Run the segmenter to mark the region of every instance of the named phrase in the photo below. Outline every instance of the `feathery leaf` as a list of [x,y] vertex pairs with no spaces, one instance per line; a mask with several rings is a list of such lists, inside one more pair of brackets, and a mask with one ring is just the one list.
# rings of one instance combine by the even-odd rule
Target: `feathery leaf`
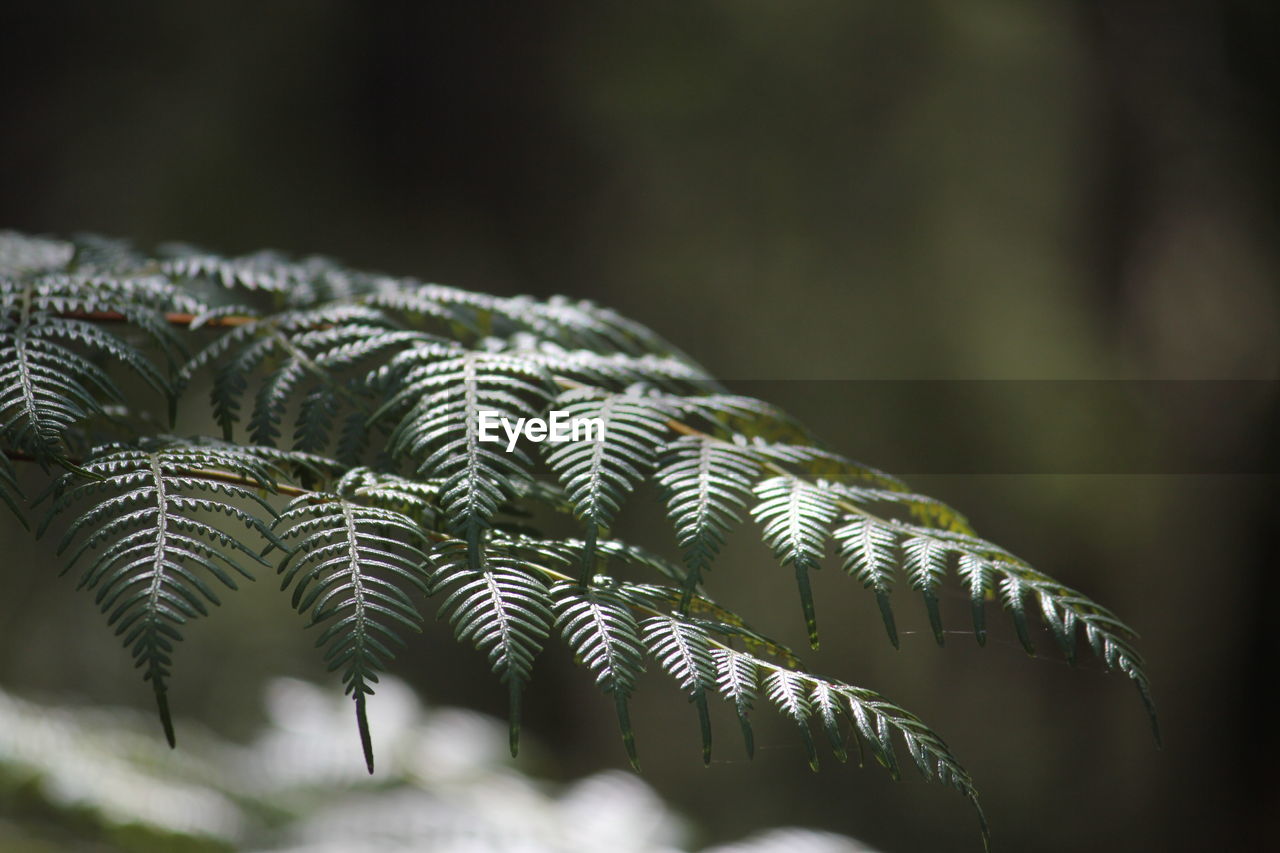
[[886,630],[895,649],[899,646],[897,633],[889,599],[897,562],[897,535],[894,529],[865,517],[848,515],[844,518],[847,523],[832,534],[837,541],[846,571],[858,578],[864,586],[874,591]]
[[[149,450],[116,446],[99,449],[80,467],[92,480],[72,471],[61,478],[42,531],[56,515],[82,500],[94,500],[94,505],[75,519],[58,545],[60,555],[79,538],[79,544],[70,554],[67,571],[89,552],[97,552],[81,573],[78,587],[95,591],[95,600],[152,685],[165,734],[172,746],[174,737],[166,693],[175,642],[180,641],[182,624],[207,612],[206,604],[221,603],[206,576],[233,590],[237,588],[234,574],[252,580],[244,558],[266,564],[241,538],[206,520],[206,516],[219,514],[250,529],[270,543],[278,542],[262,517],[275,514],[255,488],[239,484],[236,479],[271,489],[272,473],[254,454],[230,448],[172,446]],[[229,498],[256,507],[261,515],[229,502]]]
[[836,503],[825,488],[796,477],[774,477],[758,483],[754,489],[758,502],[751,515],[763,526],[763,538],[783,565],[794,567],[811,647],[818,648],[818,638],[816,616],[807,572],[819,567],[831,523],[837,515]]
[[635,769],[639,768],[633,731],[628,708],[628,700],[644,667],[643,662],[645,651],[638,624],[625,600],[609,585],[593,584],[585,589],[576,584],[562,581],[554,584],[550,591],[556,614],[556,623],[576,658],[592,671],[598,684],[603,691],[613,696],[618,721],[628,758]]
[[487,656],[494,671],[508,688],[511,753],[517,754],[521,721],[521,697],[524,686],[530,678],[533,662],[549,632],[553,617],[548,589],[540,577],[506,554],[481,549],[479,567],[473,567],[468,546],[455,540],[437,545],[429,554],[434,569],[430,585],[434,595],[450,590],[439,611],[441,617],[448,616],[459,641],[470,641]]
[[365,701],[397,646],[403,646],[401,630],[419,631],[422,619],[409,593],[415,588],[426,593],[424,536],[414,519],[393,510],[357,504],[336,495],[310,494],[295,499],[280,515],[274,527],[281,542],[295,544],[279,566],[282,591],[292,586],[292,604],[299,613],[310,613],[310,625],[324,625],[315,645],[326,646],[325,658],[329,671],[341,670],[346,691],[355,701],[359,732],[369,773],[374,769],[371,739],[365,714]]
[[752,486],[760,473],[760,466],[742,449],[734,445],[698,436],[684,436],[667,445],[660,460],[656,479],[665,492],[668,514],[676,529],[677,538],[689,571],[686,588],[691,591],[698,585],[722,546],[729,529],[739,521],[750,497]]

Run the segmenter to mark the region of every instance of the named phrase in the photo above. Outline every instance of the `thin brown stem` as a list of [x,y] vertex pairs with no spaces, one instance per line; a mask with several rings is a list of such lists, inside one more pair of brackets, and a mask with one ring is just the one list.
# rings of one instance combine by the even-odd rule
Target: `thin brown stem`
[[[252,489],[261,489],[264,485],[258,480],[229,472],[215,469],[183,468],[180,473],[199,479],[226,483]],[[315,491],[290,484],[274,483],[266,490],[288,497],[299,497],[316,493]],[[17,462],[40,462],[36,457],[21,451],[6,449],[3,454],[10,460]],[[68,458],[63,461],[78,468],[83,464],[80,460]]]
[[[97,322],[126,322],[127,318],[119,312],[109,311],[70,311],[60,313],[58,316],[68,319],[76,319]],[[207,318],[202,325],[210,328],[224,327],[238,327],[255,321],[259,318],[240,315]],[[198,316],[194,314],[177,312],[165,313],[165,319],[170,325],[189,327]]]

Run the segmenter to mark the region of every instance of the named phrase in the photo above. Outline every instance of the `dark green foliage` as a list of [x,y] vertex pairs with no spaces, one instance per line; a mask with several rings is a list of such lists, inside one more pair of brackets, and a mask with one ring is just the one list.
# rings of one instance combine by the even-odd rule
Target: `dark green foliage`
[[[252,449],[195,445],[150,448],[102,447],[76,471],[65,474],[55,484],[53,502],[42,530],[54,516],[87,500],[94,504],[75,518],[57,546],[60,554],[70,551],[65,572],[92,553],[80,576],[78,587],[95,591],[95,600],[152,685],[168,741],[175,741],[165,692],[175,642],[181,639],[180,628],[187,620],[208,614],[207,604],[221,603],[209,580],[236,590],[235,574],[252,580],[245,560],[266,564],[242,539],[241,526],[269,542],[277,542],[264,520],[275,512],[256,490],[219,478],[231,472],[264,490],[272,489],[272,471]],[[230,532],[206,519],[222,515],[235,524]],[[249,504],[245,510],[230,500]]]
[[658,479],[666,494],[667,507],[689,572],[687,586],[690,591],[697,586],[719,552],[730,529],[738,522],[750,496],[752,483],[760,472],[760,465],[745,449],[703,436],[683,436],[668,445],[663,454]]
[[645,477],[654,464],[654,454],[668,428],[660,402],[629,393],[604,394],[586,389],[572,389],[557,397],[552,408],[561,410],[569,418],[595,419],[607,440],[572,441],[556,445],[545,443],[547,461],[558,477],[578,517],[586,522],[586,549],[583,559],[583,578],[589,575],[594,555],[593,548],[599,530],[610,526],[624,499]]
[[759,502],[751,513],[763,526],[763,536],[782,565],[794,567],[811,646],[817,649],[818,639],[816,616],[808,575],[809,571],[820,567],[830,526],[837,513],[835,499],[822,481],[815,483],[791,476],[778,476],[758,483],[754,488]]
[[698,625],[677,614],[667,614],[648,618],[643,625],[645,643],[662,666],[688,694],[690,699],[697,707],[702,737],[704,763],[709,763],[711,755],[711,727],[706,693],[715,686],[715,676],[711,653],[710,635]]
[[521,693],[532,673],[533,662],[549,632],[552,616],[548,591],[539,574],[509,555],[481,550],[479,564],[474,567],[467,550],[458,543],[446,542],[433,553],[432,593],[449,592],[440,607],[440,616],[448,616],[459,641],[469,641],[486,653],[495,672],[509,688],[510,749],[514,757],[518,751],[521,711]]
[[[70,524],[60,544],[151,681],[171,739],[165,688],[181,627],[270,557],[297,609],[321,627],[318,644],[354,699],[367,761],[373,763],[364,702],[405,634],[419,628],[422,595],[434,596],[458,637],[483,652],[510,696],[512,752],[518,744],[521,698],[543,645],[557,633],[614,703],[627,756],[637,762],[628,702],[650,658],[686,692],[698,713],[705,761],[712,751],[710,699],[719,695],[734,707],[750,754],[752,709],[767,702],[793,723],[816,767],[815,725],[838,759],[866,750],[896,777],[901,747],[926,777],[952,785],[977,804],[971,782],[942,741],[914,716],[869,691],[810,673],[789,650],[710,597],[701,585],[727,538],[749,510],[777,561],[794,572],[811,643],[818,644],[810,573],[823,565],[831,538],[849,575],[874,594],[891,640],[898,644],[890,598],[900,576],[922,596],[938,643],[944,639],[938,593],[952,571],[967,591],[976,637],[984,640],[987,601],[999,601],[1029,652],[1034,613],[1071,661],[1081,632],[1102,663],[1131,677],[1150,708],[1150,692],[1131,630],[1105,609],[976,534],[963,515],[821,445],[788,415],[763,402],[727,393],[691,360],[650,331],[588,302],[497,297],[350,270],[322,258],[293,262],[269,252],[232,260],[175,246],[149,258],[116,241],[84,238],[73,243],[0,233],[0,500],[21,516],[29,513],[11,462],[34,461],[52,480],[49,517],[67,515]],[[480,440],[480,414],[545,419],[552,409],[601,422],[604,438],[530,448]],[[660,487],[682,560],[609,536],[630,495],[647,481]],[[222,439],[164,436],[150,410],[166,397],[210,418]],[[580,529],[580,539],[541,534],[533,520],[555,514]]]
[[635,740],[628,709],[628,700],[643,669],[644,645],[640,635],[640,627],[626,599],[610,583],[594,584],[584,589],[577,584],[560,581],[551,590],[560,631],[577,658],[594,674],[597,684],[607,693],[612,695],[626,750],[632,765],[638,768]]
[[499,508],[514,496],[514,490],[530,479],[531,458],[521,448],[506,454],[500,444],[481,442],[479,432],[480,412],[490,411],[513,420],[538,415],[554,387],[551,375],[539,364],[507,353],[469,350],[455,343],[419,345],[392,359],[389,366],[396,390],[370,421],[403,411],[389,441],[391,454],[406,457],[417,463],[418,475],[442,481],[439,503],[451,529],[466,540],[471,571],[480,571],[480,538]]
[[866,517],[852,515],[845,517],[845,524],[834,533],[846,570],[859,579],[865,587],[874,590],[886,629],[895,648],[899,645],[889,597],[897,566],[895,532],[889,527],[876,524]]
[[400,630],[418,630],[422,619],[409,593],[412,589],[427,592],[423,563],[425,534],[413,518],[391,509],[352,502],[337,495],[310,494],[297,498],[276,518],[276,534],[292,551],[279,566],[282,590],[293,586],[292,605],[301,613],[311,612],[311,625],[325,625],[315,644],[327,647],[324,655],[330,671],[341,670],[347,692],[354,697],[366,764],[372,773],[373,756],[364,703],[386,661],[394,656],[393,646],[402,645]]
[[0,323],[0,429],[15,449],[32,455],[43,462],[64,461],[69,450],[66,433],[79,422],[104,413],[104,401],[123,404],[124,398],[116,382],[91,357],[104,356],[123,362],[159,390],[165,390],[164,380],[151,362],[118,337],[88,322],[54,316],[30,309],[25,301],[16,306],[4,305]]

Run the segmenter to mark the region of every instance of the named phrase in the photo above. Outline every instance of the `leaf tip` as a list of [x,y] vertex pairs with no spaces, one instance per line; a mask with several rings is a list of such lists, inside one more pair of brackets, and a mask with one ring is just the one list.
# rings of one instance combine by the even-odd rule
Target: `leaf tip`
[[375,769],[371,735],[366,713],[365,700],[365,695],[358,691],[354,698],[356,709],[357,722],[365,764],[369,774],[373,775]]
[[172,749],[176,747],[176,738],[173,724],[167,699],[167,693],[162,689],[157,689],[155,693],[157,704],[157,709],[168,746]]

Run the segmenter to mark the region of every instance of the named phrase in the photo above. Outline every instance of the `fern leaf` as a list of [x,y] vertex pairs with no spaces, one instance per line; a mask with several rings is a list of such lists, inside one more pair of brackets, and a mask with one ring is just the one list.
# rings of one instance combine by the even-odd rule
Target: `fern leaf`
[[[840,723],[843,713],[838,689],[828,682],[816,678],[812,683],[810,696],[811,708],[815,711],[821,722],[833,752],[839,761],[844,762],[848,759]],[[809,731],[806,725],[805,732]]]
[[301,449],[322,450],[327,442],[329,427],[340,411],[354,407],[367,417],[368,412],[360,396],[360,386],[351,380],[363,380],[368,373],[357,372],[362,365],[380,366],[390,353],[430,337],[419,332],[389,329],[385,316],[368,306],[335,304],[307,310],[289,311],[252,319],[223,333],[183,367],[179,378],[185,385],[201,368],[217,364],[211,395],[215,417],[229,441],[251,379],[262,366],[272,367],[258,387],[248,422],[252,442],[271,445],[282,435],[281,422],[289,404],[306,389],[295,435]]
[[360,502],[398,511],[411,517],[424,529],[430,529],[436,516],[436,509],[441,484],[435,481],[412,479],[366,467],[357,467],[348,470],[335,484],[334,489],[340,495],[354,499]]
[[897,536],[892,528],[860,516],[845,516],[846,524],[834,532],[833,536],[838,542],[845,569],[863,583],[865,587],[874,591],[885,628],[895,649],[899,646],[896,628],[889,598],[897,563]]
[[598,422],[602,435],[596,440],[545,444],[547,461],[561,482],[579,518],[585,521],[587,547],[583,564],[584,578],[592,567],[593,546],[599,530],[610,526],[623,501],[654,465],[656,451],[668,429],[662,410],[651,402],[632,394],[611,394],[602,397],[592,389],[579,389],[563,393],[553,405],[571,419],[591,419]]
[[530,459],[519,446],[508,454],[499,444],[480,441],[480,415],[483,410],[513,421],[538,414],[550,393],[551,379],[541,368],[517,357],[436,344],[422,344],[396,356],[390,368],[397,377],[398,390],[370,420],[407,408],[390,436],[389,448],[395,456],[407,456],[417,462],[420,476],[442,481],[440,504],[448,526],[467,541],[471,571],[480,570],[480,536],[502,504],[512,497],[515,483],[529,480]]
[[71,260],[70,268],[77,271],[87,271],[106,274],[116,274],[137,269],[142,266],[151,264],[147,257],[126,240],[111,238],[89,234],[78,234],[71,239],[75,251]]
[[425,338],[418,332],[394,330],[364,322],[352,322],[350,318],[344,323],[328,328],[302,330],[290,335],[278,334],[276,350],[281,356],[281,362],[262,383],[255,400],[254,411],[248,422],[251,440],[259,444],[273,444],[281,434],[279,426],[285,411],[300,386],[309,381],[311,386],[307,395],[308,409],[304,414],[312,423],[298,419],[301,437],[311,449],[323,449],[327,443],[316,419],[318,413],[332,414],[340,410],[343,402],[361,407],[356,390],[341,381],[340,373]]
[[921,592],[926,606],[933,634],[938,645],[944,645],[944,635],[936,592],[946,572],[947,550],[941,542],[931,536],[914,536],[904,540],[902,546],[905,570],[912,588]]
[[251,291],[263,291],[275,293],[286,293],[306,280],[306,268],[288,262],[273,252],[263,252],[239,258],[226,258],[212,254],[184,253],[162,263],[162,271],[177,280],[203,280],[227,289],[239,288]]
[[103,414],[103,400],[123,402],[121,391],[109,375],[75,347],[121,362],[162,393],[169,392],[164,378],[142,353],[121,339],[88,322],[54,316],[29,310],[27,299],[17,299],[14,306],[7,300],[0,318],[0,430],[14,446],[37,457],[42,462],[65,460],[67,431],[91,415]]
[[[1074,662],[1077,629],[1082,628],[1092,648],[1107,669],[1119,670],[1131,679],[1138,691],[1158,742],[1160,734],[1148,677],[1141,657],[1132,644],[1137,634],[1109,611],[1087,597],[1035,569],[1003,548],[971,535],[910,525],[901,525],[906,539],[903,546],[908,572],[915,586],[918,577],[923,584],[927,574],[926,594],[933,589],[949,554],[956,555],[961,579],[969,590],[971,604],[980,643],[985,635],[983,604],[988,592],[1000,591],[1004,605],[1011,612],[1024,647],[1030,647],[1030,639],[1018,625],[1026,618],[1020,603],[1022,595],[1036,597],[1041,617],[1068,660]],[[940,643],[940,628],[934,615],[936,607],[931,606],[931,614]],[[927,594],[926,601],[935,604]]]
[[711,650],[715,668],[717,684],[723,697],[734,704],[743,736],[746,753],[750,757],[754,755],[754,737],[749,716],[759,688],[759,673],[754,658],[749,655],[737,653],[731,649],[722,647]]
[[782,668],[774,668],[765,675],[764,682],[766,694],[783,715],[789,718],[797,725],[804,743],[811,769],[818,771],[818,758],[809,727],[809,720],[813,709],[808,694],[808,682],[801,674]]
[[624,744],[630,763],[638,770],[634,733],[628,708],[628,701],[643,667],[644,650],[639,627],[626,601],[610,586],[593,584],[585,589],[574,583],[558,582],[551,587],[557,623],[563,637],[577,658],[594,673],[597,685],[614,698],[615,708]]
[[842,724],[845,720],[853,727],[855,743],[859,736],[867,743],[876,759],[896,779],[899,775],[894,742],[895,736],[904,743],[926,781],[939,781],[956,789],[969,801],[977,813],[984,842],[988,840],[988,828],[971,779],[942,739],[917,717],[874,692],[838,681],[786,668],[732,649],[720,648],[713,652],[717,675],[723,694],[731,701],[751,700],[754,684],[762,684],[766,695],[779,712],[797,725],[813,768],[817,770],[817,755],[809,726],[814,716],[818,717],[837,756],[843,756],[845,739]]
[[698,711],[704,764],[710,763],[712,735],[707,692],[716,688],[717,683],[715,665],[711,655],[709,639],[705,631],[696,624],[674,615],[662,615],[646,619],[643,624],[644,643],[654,657],[688,694]]
[[521,717],[521,697],[523,688],[531,676],[533,662],[549,632],[553,617],[550,597],[546,586],[538,576],[505,554],[481,550],[479,569],[473,568],[468,546],[454,540],[439,544],[429,555],[434,567],[431,582],[433,595],[452,588],[440,608],[440,617],[448,616],[458,641],[470,641],[487,656],[494,671],[508,687],[510,735],[510,746],[513,757],[518,751]]
[[665,492],[668,515],[675,527],[678,540],[689,572],[685,587],[690,591],[695,589],[719,552],[730,528],[739,521],[760,471],[760,465],[739,447],[710,439],[685,435],[666,446],[655,478]]
[[1025,599],[1031,591],[1027,584],[1020,578],[1011,574],[1004,574],[998,581],[999,596],[1004,607],[1011,613],[1019,640],[1028,654],[1035,655],[1035,649],[1030,636],[1025,606]]
[[835,502],[827,491],[819,486],[794,477],[774,477],[756,484],[754,490],[759,502],[751,513],[763,527],[763,538],[783,565],[794,567],[811,646],[817,649],[818,639],[816,618],[808,576],[809,570],[818,568],[823,555],[829,526],[837,515]]
[[[0,232],[0,500],[22,510],[12,459],[64,467],[39,533],[73,504],[85,508],[59,544],[149,677],[170,740],[166,685],[181,624],[206,610],[273,546],[287,550],[279,569],[297,607],[323,626],[318,643],[352,695],[368,764],[372,756],[364,703],[402,632],[419,627],[414,587],[443,592],[440,614],[486,655],[510,693],[512,752],[519,741],[522,691],[553,625],[613,700],[629,758],[636,760],[628,703],[650,653],[697,705],[706,760],[711,751],[707,693],[716,691],[735,706],[748,752],[753,748],[749,714],[761,693],[801,730],[812,764],[817,760],[811,728],[816,722],[842,761],[850,738],[895,774],[902,746],[926,778],[942,779],[973,799],[972,785],[941,741],[917,719],[873,693],[805,672],[793,653],[700,589],[747,507],[778,561],[794,571],[811,645],[819,641],[810,579],[833,536],[845,569],[874,593],[890,640],[899,645],[889,600],[898,567],[923,598],[936,640],[943,642],[938,589],[952,566],[968,594],[977,641],[986,640],[985,601],[998,599],[1030,653],[1034,612],[1072,662],[1082,637],[1103,664],[1131,678],[1154,720],[1150,689],[1131,629],[1103,607],[977,535],[963,515],[885,473],[828,450],[788,414],[762,401],[730,393],[683,353],[647,329],[587,301],[502,297],[351,270],[321,257],[295,261],[267,252],[234,259],[176,246],[150,258],[124,242],[90,237],[61,242]],[[481,412],[511,421],[545,415],[549,405],[601,423],[604,439],[542,447],[554,481],[540,479],[526,447],[480,441]],[[226,441],[167,438],[120,375],[141,379],[170,398],[170,413],[201,370],[212,369],[211,411]],[[651,481],[660,487],[682,556],[674,560],[607,535],[629,495]],[[536,528],[551,513],[573,514],[586,529],[582,538],[549,538]],[[296,498],[273,525],[269,497],[281,490]],[[189,358],[184,342],[197,338],[208,344]],[[242,420],[248,447],[229,444]]]
[[423,284],[412,280],[381,278],[376,281],[370,293],[363,298],[363,303],[405,319],[410,325],[420,328],[430,324],[448,331],[454,339],[472,341],[483,338],[480,317],[488,308],[494,297],[436,284]]
[[907,516],[903,521],[910,521],[930,527],[964,535],[973,535],[973,530],[965,516],[946,504],[930,497],[906,490],[861,485],[853,482],[828,483],[828,487],[837,493],[839,497],[860,507],[880,511],[885,507]]
[[645,355],[635,356],[622,353],[600,353],[583,349],[569,349],[535,336],[525,334],[514,336],[502,344],[507,352],[539,363],[559,377],[605,390],[620,392],[634,385],[643,384],[677,395],[699,394],[718,387],[710,377],[688,361],[672,356]]
[[749,648],[781,659],[791,664],[798,664],[798,658],[790,648],[752,628],[738,613],[700,594],[689,594],[686,589],[664,585],[618,581],[618,590],[633,606],[659,613],[677,612],[703,630],[727,641],[740,640]]
[[325,659],[330,671],[341,670],[346,692],[353,697],[366,766],[371,774],[374,768],[371,739],[364,705],[387,662],[394,657],[393,647],[403,645],[399,632],[404,629],[420,631],[421,617],[410,596],[412,588],[427,592],[423,568],[425,538],[414,519],[393,510],[360,505],[334,495],[310,494],[294,500],[280,515],[274,527],[282,543],[296,543],[279,567],[282,591],[292,586],[292,604],[299,613],[310,613],[312,625],[325,625],[315,645],[326,646]]
[[44,529],[52,518],[80,500],[93,499],[97,502],[71,524],[57,551],[64,553],[82,532],[86,533],[66,563],[68,571],[87,553],[97,551],[80,576],[79,587],[94,590],[97,603],[151,683],[167,740],[175,743],[166,693],[175,642],[181,639],[180,627],[188,620],[207,614],[206,604],[218,605],[219,598],[204,577],[210,577],[229,589],[236,589],[235,574],[252,580],[243,558],[266,563],[238,537],[204,520],[207,515],[220,514],[253,530],[269,542],[278,542],[261,516],[227,500],[250,503],[268,517],[275,513],[255,489],[213,477],[219,473],[270,486],[270,475],[257,458],[235,450],[174,446],[155,450],[107,447],[94,454],[80,469],[93,479],[86,482],[74,471],[62,477]]

